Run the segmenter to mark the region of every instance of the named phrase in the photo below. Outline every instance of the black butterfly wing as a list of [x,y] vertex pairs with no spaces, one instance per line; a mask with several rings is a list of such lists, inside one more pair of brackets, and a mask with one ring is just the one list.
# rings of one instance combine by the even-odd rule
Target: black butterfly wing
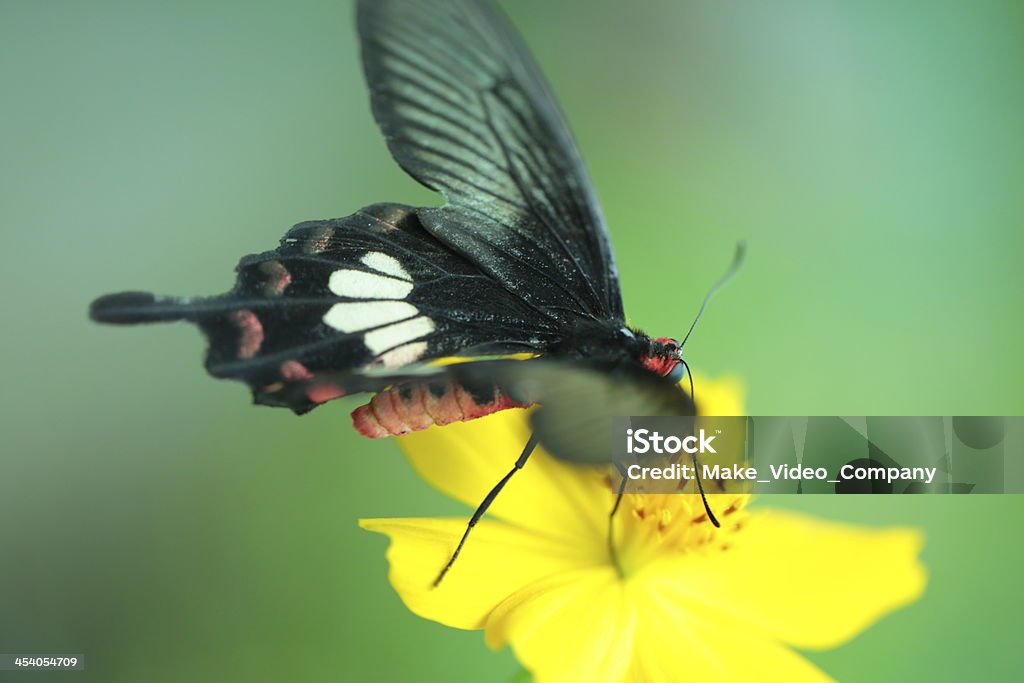
[[210,342],[205,365],[212,376],[242,380],[251,387],[258,402],[307,410],[311,403],[286,400],[289,388],[310,381],[326,372],[343,373],[331,393],[318,394],[315,404],[341,395],[381,389],[389,382],[360,376],[368,368],[393,368],[457,354],[473,355],[539,351],[557,338],[557,321],[505,290],[499,283],[425,232],[412,208],[388,204],[371,206],[345,218],[299,223],[284,237],[278,249],[241,259],[235,288],[225,295],[201,299],[160,297],[138,292],[104,296],[92,304],[91,315],[97,321],[124,324],[184,320],[198,324]]
[[[543,353],[563,342],[577,317],[622,324],[621,298],[607,231],[572,137],[535,64],[492,5],[470,0],[372,0],[358,3],[363,55],[376,117],[398,162],[417,179],[443,193],[449,203],[438,210],[379,204],[342,219],[304,223],[295,227],[276,250],[242,259],[235,289],[222,296],[201,299],[161,298],[139,293],[114,294],[95,301],[91,313],[97,321],[124,324],[180,320],[196,322],[210,340],[206,364],[212,375],[242,380],[251,387],[258,402],[304,411],[335,396],[386,389],[391,370],[451,355],[476,356],[518,352]],[[313,393],[295,388],[315,386]]]
[[419,209],[424,228],[447,245],[470,259],[509,290],[532,303],[569,318],[579,316],[622,322],[623,311],[613,254],[605,223],[569,128],[531,56],[498,11],[485,0],[359,0],[358,21],[364,66],[371,92],[373,111],[397,162],[418,181],[442,194],[449,203],[440,209]]

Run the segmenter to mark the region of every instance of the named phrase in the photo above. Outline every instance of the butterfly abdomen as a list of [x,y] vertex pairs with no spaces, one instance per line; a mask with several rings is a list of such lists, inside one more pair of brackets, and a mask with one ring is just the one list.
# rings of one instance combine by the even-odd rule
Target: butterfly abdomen
[[377,393],[369,402],[353,411],[352,416],[355,429],[365,436],[372,438],[403,435],[433,426],[476,419],[505,409],[526,407],[531,404],[517,401],[493,384],[477,387],[468,387],[455,380],[445,382],[413,383],[399,385]]

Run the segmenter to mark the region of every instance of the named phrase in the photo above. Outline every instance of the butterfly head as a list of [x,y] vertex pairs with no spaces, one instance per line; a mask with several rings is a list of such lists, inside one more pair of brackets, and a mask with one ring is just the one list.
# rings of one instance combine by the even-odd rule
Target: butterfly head
[[677,340],[667,337],[660,337],[650,340],[648,350],[641,356],[641,361],[647,369],[661,376],[666,377],[674,382],[678,382],[684,377],[685,367],[682,356],[682,346]]

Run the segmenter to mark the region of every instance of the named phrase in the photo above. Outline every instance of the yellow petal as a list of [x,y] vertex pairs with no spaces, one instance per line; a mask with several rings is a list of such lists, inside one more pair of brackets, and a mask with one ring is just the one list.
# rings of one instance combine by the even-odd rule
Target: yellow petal
[[[742,381],[735,377],[725,376],[712,380],[696,372],[694,378],[694,392],[699,414],[710,416],[745,416],[744,405],[745,391]],[[679,385],[689,393],[689,382],[685,377]]]
[[[399,443],[416,472],[438,490],[475,508],[496,483],[510,470],[529,437],[528,410],[511,409],[472,421],[427,429],[400,438]],[[592,470],[558,462],[539,447],[522,471],[515,475],[489,510],[492,515],[547,535],[584,543],[590,541],[603,543],[609,510],[614,498]],[[712,380],[698,374],[694,380],[702,414],[718,416],[743,415],[744,390],[739,379],[728,377]]]
[[758,510],[735,537],[734,545],[725,551],[704,556],[687,556],[661,562],[649,569],[653,581],[662,580],[664,599],[685,606],[696,614],[729,617],[738,625],[801,648],[830,648],[847,641],[886,614],[918,598],[926,585],[925,570],[917,559],[923,541],[919,533],[906,529],[877,530],[823,521],[785,512]]
[[737,629],[733,622],[708,613],[694,613],[651,584],[637,583],[639,594],[635,600],[639,614],[632,665],[625,680],[637,683],[675,683],[679,681],[698,681],[702,683],[733,683],[737,681],[755,681],[767,683],[826,683],[832,680],[808,661],[783,646],[757,634]]
[[562,573],[534,583],[511,596],[496,609],[487,622],[487,643],[496,648],[509,641],[519,661],[531,672],[536,683],[558,683],[584,681],[591,683],[617,683],[623,679],[632,658],[636,611],[627,594],[627,588],[609,566]]
[[524,586],[555,573],[562,573],[603,561],[603,556],[592,557],[584,547],[562,543],[503,523],[483,521],[477,525],[458,560],[437,588],[432,587],[433,581],[452,553],[465,529],[466,519],[372,519],[359,521],[364,529],[387,535],[392,540],[386,555],[390,564],[389,580],[408,608],[419,616],[456,628],[469,629],[482,628],[489,613],[508,596]]
[[[402,437],[399,441],[408,459],[419,475],[440,491],[475,508],[498,481],[510,471],[529,438],[528,410],[511,409],[472,421],[431,428]],[[601,487],[593,470],[559,462],[538,448],[522,471],[516,474],[491,506],[489,514],[546,535],[572,540],[578,544],[603,543],[608,514],[614,501],[610,489]]]

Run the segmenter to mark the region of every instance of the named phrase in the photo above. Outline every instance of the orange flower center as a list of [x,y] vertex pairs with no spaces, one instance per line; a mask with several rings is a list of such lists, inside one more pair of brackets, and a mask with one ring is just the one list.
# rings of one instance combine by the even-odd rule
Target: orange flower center
[[628,577],[656,559],[695,553],[715,553],[727,551],[743,527],[749,513],[744,508],[751,496],[734,494],[712,494],[708,496],[709,505],[722,525],[719,529],[710,522],[699,495],[690,493],[668,494],[633,493],[625,495],[620,505],[614,525],[614,552],[609,552],[610,559],[624,577]]

